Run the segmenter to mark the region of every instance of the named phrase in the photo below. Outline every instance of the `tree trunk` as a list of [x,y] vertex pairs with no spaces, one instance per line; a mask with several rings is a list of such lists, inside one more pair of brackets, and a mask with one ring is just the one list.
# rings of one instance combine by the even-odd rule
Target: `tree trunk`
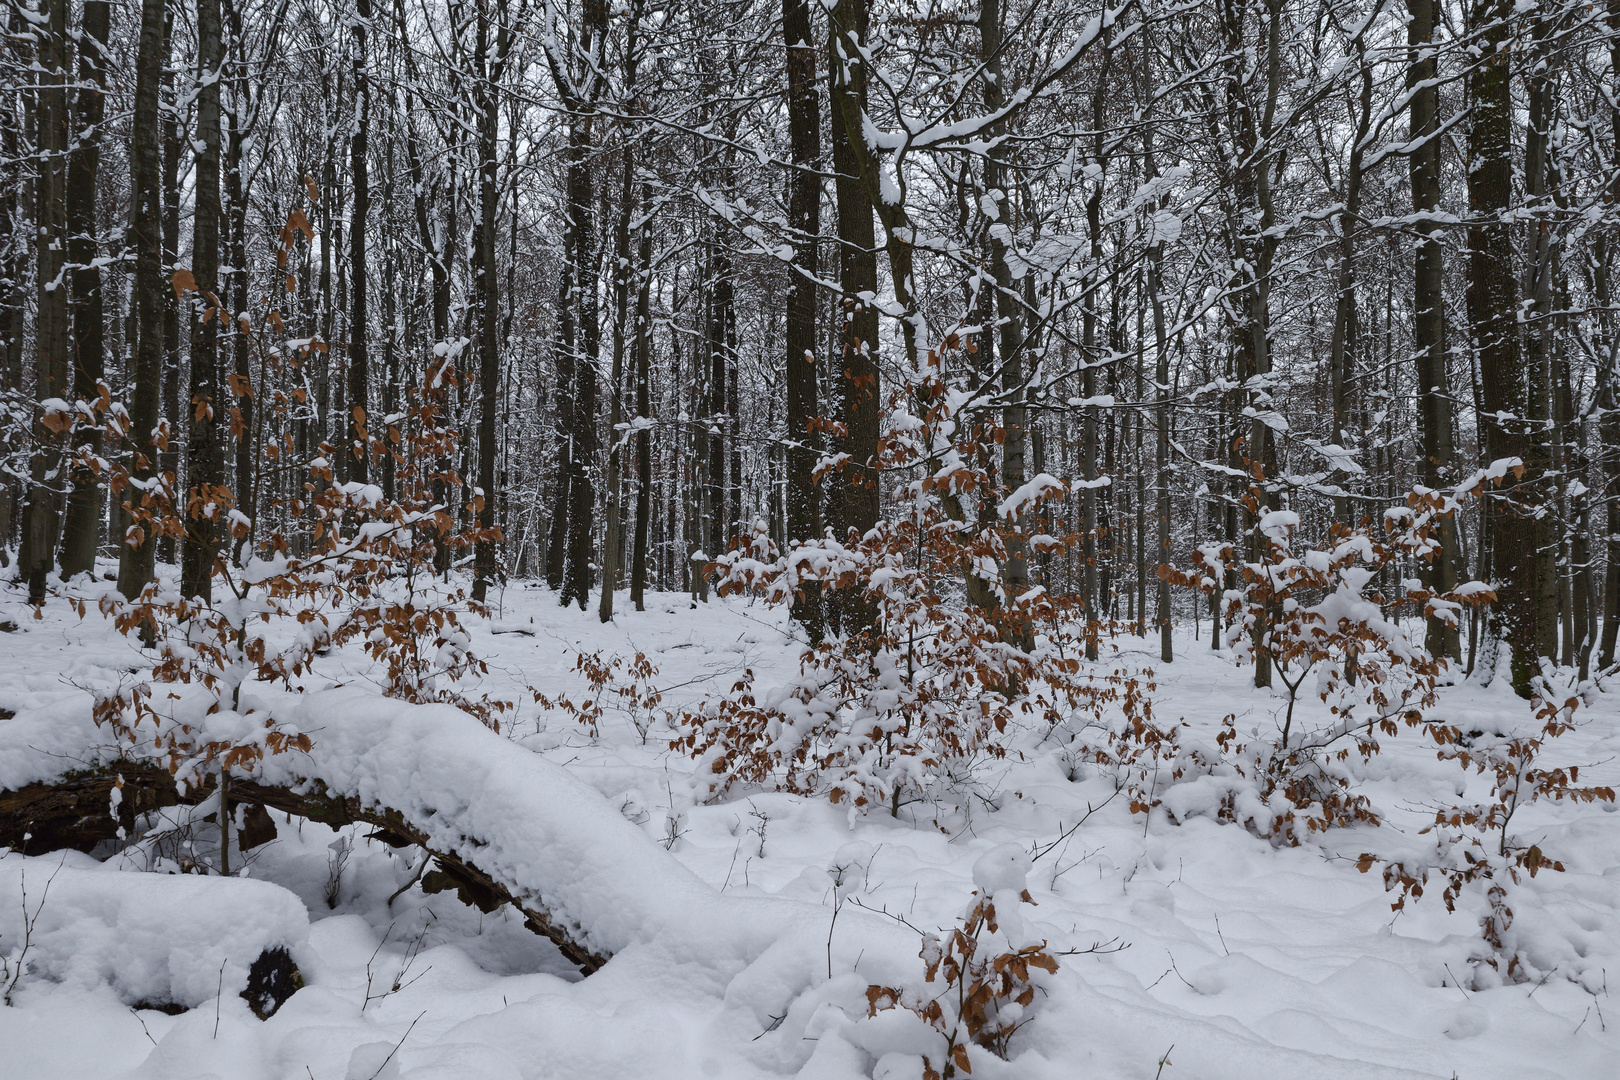
[[[67,196],[68,259],[72,264],[72,303],[75,400],[95,401],[104,375],[104,320],[101,272],[95,262],[97,218],[95,204],[104,102],[105,49],[109,31],[110,7],[108,0],[84,0],[80,40],[78,82],[73,121],[75,137],[68,161]],[[70,468],[73,486],[68,502],[60,562],[64,580],[78,573],[93,573],[100,528],[100,483],[97,473],[76,457]],[[102,449],[99,431],[92,426],[80,440],[97,457]]]
[[1512,224],[1501,220],[1513,197],[1513,112],[1509,79],[1511,0],[1474,0],[1468,24],[1483,51],[1481,60],[1468,72],[1468,95],[1473,104],[1468,131],[1470,220],[1467,244],[1470,253],[1467,304],[1473,348],[1477,351],[1482,395],[1485,457],[1490,461],[1518,457],[1527,469],[1521,477],[1508,473],[1500,487],[1488,491],[1493,583],[1498,595],[1490,613],[1493,635],[1511,648],[1512,686],[1522,698],[1531,695],[1531,680],[1539,674],[1536,528],[1531,516],[1540,503],[1540,474],[1534,471],[1524,425],[1530,413],[1530,380],[1521,354],[1517,316],[1518,293],[1514,274]]
[[[630,226],[634,203],[633,194],[634,154],[628,143],[622,150],[622,178],[619,212],[614,239],[614,314],[609,413],[609,461],[604,506],[605,520],[601,588],[598,613],[601,623],[610,621],[613,614],[613,593],[619,584],[622,513],[620,502],[622,482],[621,445],[625,440],[620,428],[623,423],[624,360],[629,331],[631,270],[630,259]],[[633,35],[630,46],[632,58],[627,64],[627,86],[633,91],[634,84]]]
[[[168,107],[162,110],[161,127],[163,134],[162,190],[163,206],[163,251],[161,271],[165,283],[162,289],[163,305],[163,354],[161,364],[161,416],[169,426],[167,446],[160,454],[159,469],[167,478],[173,492],[181,492],[181,433],[187,425],[181,404],[180,297],[167,284],[169,276],[177,269],[180,235],[180,165],[182,149],[179,96],[175,91],[172,64],[174,12],[167,9],[164,19],[162,46],[162,82]],[[166,534],[160,542],[157,558],[168,564],[177,563],[178,549],[174,536]]]
[[46,579],[54,559],[60,521],[57,504],[63,461],[64,439],[61,424],[70,418],[59,412],[45,413],[45,403],[68,397],[68,289],[64,274],[67,238],[65,181],[69,138],[67,0],[48,0],[41,24],[36,27],[38,90],[34,93],[37,167],[35,187],[37,308],[35,338],[35,400],[41,407],[33,426],[30,478],[24,511],[22,544],[19,558],[21,578],[27,582],[30,602],[39,605],[45,601]]
[[[998,357],[1001,371],[1002,417],[1002,486],[1010,492],[1020,489],[1026,481],[1028,411],[1024,402],[1026,391],[1022,358],[1024,343],[1023,315],[1007,255],[1017,227],[1013,188],[1007,183],[1004,143],[984,157],[984,183],[988,201],[982,205],[996,221],[990,230],[991,273],[995,283]],[[986,72],[983,97],[986,112],[995,113],[1006,105],[1003,64],[1000,0],[984,0],[980,7],[978,27]],[[1029,583],[1028,556],[1023,534],[1030,518],[1022,512],[1010,524],[1001,584],[1009,602],[1027,591]],[[1026,650],[1034,646],[1030,627],[1021,627],[1015,642]],[[1006,133],[998,123],[993,130],[994,136]]]
[[[782,29],[787,52],[786,66],[789,137],[794,170],[789,179],[789,226],[793,233],[794,253],[786,315],[784,372],[786,393],[786,538],[789,544],[810,542],[820,537],[821,511],[820,487],[812,476],[823,445],[819,432],[811,429],[811,421],[819,415],[815,358],[817,291],[813,279],[819,272],[819,248],[822,152],[820,134],[820,101],[816,85],[816,58],[808,0],[783,0]],[[813,587],[794,597],[791,614],[813,644],[822,641],[825,629],[821,592]]]
[[[1433,53],[1436,12],[1434,0],[1407,0],[1409,45],[1413,48],[1406,78],[1412,97],[1410,108],[1410,139],[1420,144],[1409,157],[1412,198],[1418,240],[1414,256],[1414,354],[1421,410],[1422,474],[1425,485],[1436,490],[1453,476],[1452,413],[1444,340],[1443,253],[1439,224],[1433,220],[1441,199],[1441,139],[1438,114],[1437,62]],[[1426,586],[1442,594],[1456,588],[1458,581],[1458,522],[1448,517],[1439,523],[1440,550],[1424,569]],[[1425,644],[1432,655],[1461,661],[1459,629],[1438,618],[1429,619]]]
[[228,505],[219,428],[219,332],[224,314],[218,292],[220,237],[221,96],[220,79],[223,60],[220,0],[199,0],[197,9],[198,71],[194,223],[192,268],[201,316],[193,327],[188,413],[186,534],[182,544],[181,595],[211,601],[211,581],[217,555],[218,537],[217,517]]
[[[878,288],[873,197],[861,174],[861,151],[851,143],[863,135],[850,129],[849,113],[866,108],[866,75],[863,63],[846,56],[840,38],[846,35],[855,42],[865,42],[869,20],[869,0],[840,0],[830,14],[829,66],[831,91],[839,100],[830,117],[839,242],[839,280],[844,311],[841,327],[841,370],[836,383],[840,418],[847,430],[840,449],[850,456],[839,477],[838,521],[831,523],[841,543],[865,535],[878,521],[879,500],[875,462],[877,448],[880,390],[877,362],[878,309],[860,299],[861,294],[876,295]],[[876,608],[861,596],[842,596],[837,601],[839,623],[844,634],[854,636],[875,626]],[[908,295],[910,267],[891,266],[891,276]]]
[[[644,611],[644,596],[647,584],[649,532],[652,502],[651,418],[650,387],[651,322],[652,231],[650,222],[645,216],[639,230],[637,269],[639,274],[634,329],[634,353],[636,389],[636,415],[639,425],[636,435],[637,502],[631,576],[631,599],[637,611]],[[644,203],[651,203],[651,191],[644,188]]]
[[[1599,443],[1607,452],[1600,454],[1604,480],[1606,576],[1603,592],[1603,620],[1598,655],[1599,670],[1605,670],[1614,664],[1617,640],[1620,635],[1620,456],[1614,449],[1620,446],[1620,353],[1620,326],[1614,311],[1615,298],[1612,277],[1612,234],[1604,233],[1596,242],[1593,277],[1603,338],[1596,375],[1596,402],[1600,410]],[[1620,81],[1620,0],[1609,0],[1607,15],[1610,49],[1610,82]],[[1620,200],[1620,139],[1611,139],[1610,185],[1611,201]],[[1620,132],[1620,99],[1610,99],[1610,132]]]
[[1525,200],[1534,213],[1528,224],[1527,256],[1521,293],[1531,304],[1525,313],[1528,379],[1527,430],[1529,476],[1541,478],[1536,498],[1543,511],[1533,516],[1535,656],[1557,660],[1559,653],[1559,554],[1563,517],[1556,512],[1560,500],[1555,489],[1552,430],[1554,328],[1553,295],[1558,245],[1551,216],[1554,210],[1549,193],[1549,174],[1552,167],[1550,138],[1554,115],[1552,66],[1559,59],[1547,48],[1548,18],[1538,15],[1531,19],[1537,59],[1527,79],[1528,110],[1523,165]]
[[[135,260],[131,299],[136,327],[130,414],[130,473],[141,484],[149,484],[155,475],[158,457],[151,435],[157,424],[163,361],[163,257],[160,122],[159,117],[161,71],[165,54],[164,29],[166,0],[143,0],[137,61],[131,147],[133,191],[129,243]],[[120,537],[119,590],[126,599],[135,600],[153,578],[156,543],[150,527],[140,526],[136,513],[143,499],[140,485],[132,485],[125,490],[126,513],[135,531],[131,538]]]
[[[22,194],[25,174],[22,146],[22,126],[15,95],[7,95],[0,103],[0,228],[4,229],[0,254],[0,394],[23,396],[23,352],[26,335],[26,284],[27,252],[33,241]],[[0,483],[0,567],[11,565],[7,548],[11,540],[17,486],[13,477],[7,475]],[[21,11],[14,4],[7,19],[8,41],[4,48],[7,61],[23,68],[27,49],[22,32]],[[9,457],[19,450],[13,425],[7,425],[0,437],[0,452]]]
[[[370,457],[368,432],[372,426],[368,421],[369,331],[368,306],[369,274],[367,245],[370,204],[369,149],[371,90],[367,66],[368,31],[372,14],[371,0],[357,0],[353,25],[354,131],[350,142],[352,196],[349,231],[350,251],[350,296],[351,310],[347,354],[349,366],[348,414],[343,420],[347,446],[342,455],[347,461],[349,479],[361,483],[368,482]],[[480,19],[484,9],[480,4]]]

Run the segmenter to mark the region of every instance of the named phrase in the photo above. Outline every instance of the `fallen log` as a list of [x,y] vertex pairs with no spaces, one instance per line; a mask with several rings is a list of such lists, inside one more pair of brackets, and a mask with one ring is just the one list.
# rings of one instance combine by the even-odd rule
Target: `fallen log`
[[[33,856],[67,848],[88,852],[104,842],[132,836],[138,816],[163,807],[198,804],[213,795],[214,781],[180,791],[169,772],[149,762],[122,760],[93,768],[77,770],[55,783],[33,783],[14,791],[0,792],[0,844]],[[259,804],[337,828],[358,823],[374,826],[374,835],[395,846],[414,845],[430,853],[437,865],[436,892],[452,886],[463,901],[488,912],[508,902],[522,915],[528,928],[552,941],[569,961],[589,975],[607,961],[559,926],[543,908],[517,898],[499,881],[467,859],[436,848],[426,832],[414,826],[400,811],[384,806],[366,806],[355,796],[334,796],[317,780],[302,790],[233,778],[230,789],[233,804]]]

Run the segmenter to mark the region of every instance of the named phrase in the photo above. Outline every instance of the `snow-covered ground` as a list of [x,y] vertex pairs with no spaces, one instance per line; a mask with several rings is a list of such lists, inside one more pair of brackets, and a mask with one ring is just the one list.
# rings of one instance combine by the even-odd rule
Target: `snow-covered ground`
[[[276,813],[277,839],[247,854],[249,883],[129,874],[135,858],[98,863],[78,854],[0,857],[0,957],[19,947],[25,886],[36,962],[0,1015],[0,1076],[358,1080],[375,1078],[855,1077],[920,1075],[912,1028],[866,1017],[866,986],[921,978],[915,931],[953,924],[970,898],[978,859],[1007,844],[1035,854],[1024,920],[1056,952],[1114,943],[1101,953],[1066,956],[1004,1062],[975,1049],[974,1077],[1200,1080],[1318,1077],[1609,1078],[1620,1074],[1620,1011],[1606,980],[1620,981],[1620,820],[1612,804],[1538,805],[1516,815],[1512,827],[1565,865],[1513,889],[1514,939],[1546,979],[1486,988],[1471,971],[1484,899],[1470,891],[1450,914],[1435,891],[1393,913],[1379,873],[1358,873],[1358,853],[1399,854],[1466,779],[1417,736],[1403,734],[1357,771],[1385,826],[1335,831],[1291,849],[1201,816],[1133,815],[1111,778],[1065,752],[1065,733],[1023,732],[966,797],[856,818],[826,801],[764,791],[694,806],[690,761],[667,750],[668,730],[606,698],[597,737],[560,712],[538,710],[528,690],[589,696],[574,666],[580,651],[653,661],[666,710],[726,690],[746,667],[768,688],[795,664],[784,612],[734,599],[693,607],[684,596],[656,594],[638,614],[621,595],[614,624],[557,604],[546,589],[514,583],[492,623],[473,623],[474,648],[491,664],[484,691],[519,702],[504,748],[457,736],[433,745],[432,714],[363,698],[372,667],[356,650],[323,658],[301,724],[358,763],[376,746],[376,779],[481,809],[481,832],[540,879],[615,958],[587,979],[507,908],[488,914],[413,884],[415,853]],[[39,622],[9,589],[0,604],[0,703],[0,789],[25,781],[83,730],[90,689],[138,666],[138,654],[94,615],[82,622],[57,600]],[[1284,700],[1250,688],[1248,671],[1188,635],[1167,667],[1145,641],[1120,637],[1105,664],[1156,668],[1158,720],[1184,719],[1206,740],[1232,712],[1241,734],[1272,729]],[[1581,765],[1583,783],[1620,782],[1620,700],[1603,694],[1546,758]],[[236,993],[243,954],[279,942],[291,947],[306,984],[270,1020],[256,1021]],[[1468,729],[1529,730],[1528,710],[1501,690],[1445,689],[1438,709]],[[162,994],[192,1009],[177,1016],[128,1004]],[[434,772],[463,757],[485,765],[462,776]],[[183,829],[161,854],[183,855]]]

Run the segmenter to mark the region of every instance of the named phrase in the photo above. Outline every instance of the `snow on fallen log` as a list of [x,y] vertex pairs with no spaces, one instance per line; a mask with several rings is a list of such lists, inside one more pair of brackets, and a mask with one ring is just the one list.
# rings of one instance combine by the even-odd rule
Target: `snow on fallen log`
[[[763,1024],[823,977],[834,955],[846,966],[862,955],[874,978],[898,980],[904,972],[884,973],[891,959],[915,967],[917,939],[896,922],[846,911],[832,940],[829,909],[786,899],[727,895],[704,882],[619,812],[613,804],[563,767],[513,743],[452,706],[408,704],[355,687],[287,696],[276,703],[275,714],[311,737],[311,750],[265,757],[251,780],[232,778],[233,801],[260,803],[335,825],[367,821],[395,839],[424,847],[475,902],[513,902],[529,924],[589,974],[626,949],[640,954],[631,967],[681,965],[708,972],[703,981],[758,1010]],[[136,798],[135,772],[148,779],[149,765],[109,756],[106,734],[71,712],[89,714],[82,697],[77,711],[54,702],[17,729],[0,722],[0,785],[0,804],[17,803],[18,813],[0,823],[0,843],[19,843],[27,814],[66,806],[71,831],[50,823],[54,834],[84,842],[116,834],[106,795],[114,775],[124,776],[126,802]],[[165,773],[139,792],[147,802],[197,801],[211,788],[176,793]],[[40,851],[41,817],[27,851]],[[27,743],[9,737],[26,730]]]
[[[126,1005],[194,1008],[221,994],[243,994],[255,962],[282,949],[294,958],[308,943],[308,911],[294,893],[272,883],[250,879],[120,872],[71,851],[30,858],[13,852],[0,859],[0,993],[38,978],[87,990],[106,983]],[[289,982],[271,1003],[256,1003],[267,1014],[294,988]]]
[[499,882],[523,906],[545,911],[555,925],[594,953],[607,957],[668,927],[693,927],[709,919],[721,896],[624,817],[601,794],[562,767],[507,740],[449,705],[409,705],[349,687],[306,695],[293,720],[313,741],[311,752],[266,758],[261,782],[296,787],[317,780],[328,793],[357,799],[362,807],[388,807],[426,836],[428,847],[454,856]]

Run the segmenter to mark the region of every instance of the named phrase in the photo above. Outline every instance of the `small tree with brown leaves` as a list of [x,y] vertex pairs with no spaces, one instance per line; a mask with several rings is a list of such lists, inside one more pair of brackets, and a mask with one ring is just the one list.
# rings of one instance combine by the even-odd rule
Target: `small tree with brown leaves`
[[[977,769],[1007,754],[1006,734],[1013,723],[1054,724],[1092,703],[1094,688],[1080,678],[1082,643],[1070,633],[1069,604],[1037,587],[1017,596],[1006,592],[1002,572],[1013,545],[1038,551],[1059,549],[1066,541],[1029,529],[1042,505],[1066,497],[1070,486],[1044,473],[1014,493],[998,485],[989,467],[1000,429],[965,414],[966,396],[949,391],[938,375],[937,359],[926,378],[892,397],[877,460],[879,485],[892,492],[896,511],[863,536],[810,538],[780,552],[760,527],[714,564],[722,594],[749,593],[783,606],[810,590],[856,599],[877,611],[872,629],[845,640],[805,647],[797,677],[763,694],[748,671],[727,693],[688,712],[673,746],[698,758],[698,776],[707,797],[719,797],[736,785],[772,785],[794,792],[823,795],[856,813],[881,805],[897,816],[901,806],[971,782]],[[822,475],[840,466],[834,458],[824,463]]]
[[[1228,615],[1227,642],[1239,656],[1267,660],[1288,696],[1277,737],[1253,744],[1239,743],[1233,730],[1220,743],[1240,773],[1258,782],[1260,805],[1241,808],[1231,799],[1222,814],[1260,833],[1295,845],[1308,833],[1338,825],[1378,821],[1367,799],[1349,791],[1351,778],[1342,765],[1354,753],[1366,759],[1379,751],[1379,736],[1393,736],[1403,727],[1428,727],[1427,711],[1433,704],[1444,665],[1408,633],[1404,618],[1438,618],[1455,623],[1464,605],[1487,602],[1494,594],[1477,582],[1440,596],[1414,579],[1401,580],[1391,595],[1378,591],[1377,582],[1417,560],[1436,557],[1440,545],[1430,531],[1458,507],[1453,495],[1424,490],[1414,491],[1403,506],[1387,510],[1378,526],[1365,522],[1353,528],[1335,521],[1315,543],[1303,540],[1298,514],[1285,510],[1262,511],[1258,487],[1248,497],[1263,544],[1257,561],[1238,562],[1230,545],[1207,544],[1198,551],[1192,572],[1164,571],[1171,581],[1220,598]],[[1310,684],[1332,718],[1327,724],[1305,725],[1298,712],[1303,688]]]
[[[1435,725],[1433,730],[1442,743],[1440,756],[1490,780],[1489,800],[1442,807],[1435,811],[1434,823],[1420,832],[1433,837],[1433,851],[1422,859],[1386,861],[1383,874],[1386,890],[1399,893],[1391,909],[1402,910],[1407,900],[1421,897],[1431,873],[1443,880],[1442,900],[1451,912],[1466,889],[1483,888],[1487,910],[1481,921],[1481,934],[1489,949],[1474,960],[1511,981],[1527,981],[1537,974],[1509,936],[1515,915],[1508,903],[1509,889],[1520,882],[1522,873],[1534,878],[1540,870],[1565,871],[1561,862],[1509,830],[1517,811],[1540,801],[1615,802],[1615,789],[1607,786],[1580,786],[1578,766],[1546,767],[1537,763],[1547,743],[1569,731],[1585,695],[1579,692],[1560,697],[1544,677],[1536,681],[1537,694],[1532,703],[1542,727],[1536,734],[1489,737],[1481,733],[1469,738],[1457,726]],[[1364,874],[1380,861],[1376,855],[1364,852],[1356,864]]]

